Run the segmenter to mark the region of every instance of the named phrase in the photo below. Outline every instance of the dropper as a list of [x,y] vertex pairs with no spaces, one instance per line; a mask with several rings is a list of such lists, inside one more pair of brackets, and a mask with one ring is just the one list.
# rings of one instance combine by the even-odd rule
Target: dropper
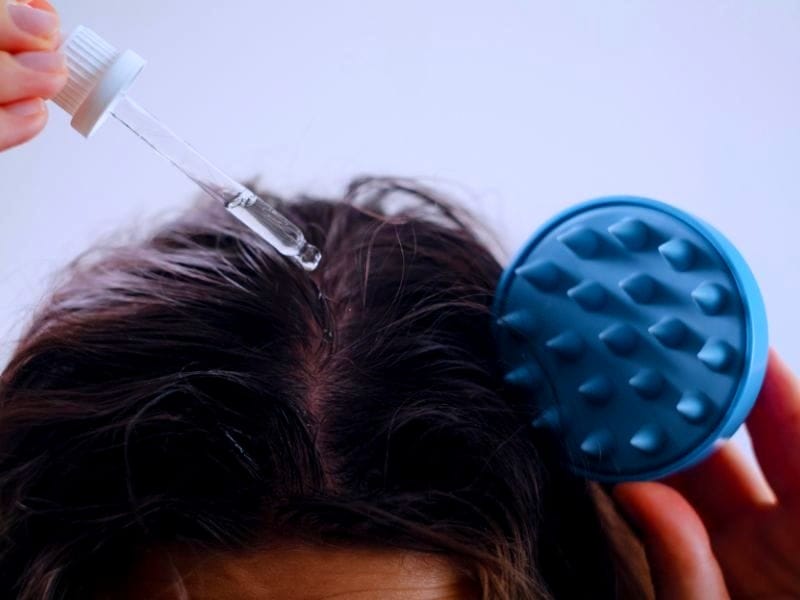
[[94,134],[110,115],[120,122],[153,149],[168,160],[212,197],[222,202],[226,209],[270,244],[280,253],[295,260],[304,270],[313,271],[322,259],[319,250],[307,242],[301,230],[267,202],[220,170],[128,96],[127,91],[145,65],[145,61],[131,49],[121,52],[90,29],[80,26],[64,42],[62,49],[66,57],[69,74],[68,84],[53,101],[72,116],[72,126],[87,138]]

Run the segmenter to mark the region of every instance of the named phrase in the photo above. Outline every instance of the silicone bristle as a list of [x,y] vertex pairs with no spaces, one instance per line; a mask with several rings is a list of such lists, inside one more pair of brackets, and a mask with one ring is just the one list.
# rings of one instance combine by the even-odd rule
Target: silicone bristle
[[675,238],[659,246],[658,251],[676,271],[688,271],[694,265],[696,257],[696,250],[688,241]]
[[528,265],[521,267],[516,270],[516,274],[542,291],[551,291],[558,287],[561,279],[561,271],[552,261],[546,260],[537,260]]
[[579,386],[579,392],[590,404],[601,405],[606,404],[611,398],[613,394],[613,385],[610,379],[606,376],[601,374],[593,377],[589,379]]
[[660,395],[664,387],[665,383],[663,376],[657,371],[653,369],[645,368],[640,371],[630,378],[629,383],[636,391],[641,396],[647,398],[654,398]]
[[610,226],[607,230],[624,245],[628,250],[635,251],[641,250],[647,245],[649,234],[647,225],[638,219],[632,218],[626,218]]
[[601,309],[604,305],[606,301],[606,292],[602,285],[596,282],[590,281],[583,281],[582,283],[568,290],[567,294],[583,308],[588,311],[596,311]]
[[606,431],[596,431],[588,435],[583,441],[580,446],[581,451],[588,456],[595,458],[599,458],[609,453],[612,447],[613,441],[612,436]]
[[587,227],[577,227],[558,237],[558,241],[564,244],[578,256],[585,259],[595,256],[599,248],[599,239],[596,233]]
[[569,361],[575,361],[584,353],[585,346],[583,339],[576,333],[572,331],[566,331],[546,341],[546,346],[562,359]]
[[655,425],[647,425],[637,431],[630,440],[630,444],[637,449],[643,452],[650,454],[657,452],[664,445],[665,439],[665,435],[662,429]]
[[653,298],[656,291],[656,282],[652,277],[644,273],[636,273],[620,281],[619,286],[632,299],[638,303],[649,303]]
[[497,325],[502,328],[510,331],[519,337],[527,339],[534,337],[538,330],[537,322],[531,311],[525,310],[517,310],[502,317],[497,320]]
[[541,386],[542,380],[542,374],[539,368],[534,365],[523,365],[510,371],[505,375],[504,380],[509,385],[520,388],[525,388],[531,390],[536,390]]
[[559,413],[555,407],[550,407],[541,412],[532,423],[533,427],[540,429],[547,429],[556,430],[561,429],[561,421]]
[[665,317],[647,329],[662,345],[671,348],[675,348],[681,345],[685,338],[688,332],[688,328],[680,319],[673,317]]
[[600,340],[604,342],[613,353],[623,356],[630,354],[636,348],[638,341],[638,334],[634,328],[626,323],[621,322],[612,325],[599,334]]
[[691,293],[693,299],[704,313],[710,315],[719,315],[723,310],[727,302],[728,292],[724,287],[716,283],[710,282],[704,282]]
[[690,422],[697,423],[703,421],[709,412],[710,408],[710,403],[707,397],[703,394],[699,392],[687,392],[681,398],[676,407],[677,411]]
[[697,354],[698,358],[710,369],[716,372],[723,372],[730,366],[734,359],[735,351],[728,343],[722,340],[714,339],[709,339]]

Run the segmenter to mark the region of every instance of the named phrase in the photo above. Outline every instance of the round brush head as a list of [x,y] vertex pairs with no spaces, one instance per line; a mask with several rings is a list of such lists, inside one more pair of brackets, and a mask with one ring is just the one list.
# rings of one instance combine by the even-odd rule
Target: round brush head
[[741,255],[718,231],[687,213],[656,201],[633,197],[609,197],[582,204],[559,215],[540,229],[505,270],[497,291],[494,308],[496,341],[507,384],[530,396],[537,415],[532,425],[550,430],[562,442],[569,465],[582,476],[601,481],[656,479],[690,466],[709,454],[718,440],[731,436],[749,413],[760,389],[766,369],[768,342],[765,308],[756,281]]

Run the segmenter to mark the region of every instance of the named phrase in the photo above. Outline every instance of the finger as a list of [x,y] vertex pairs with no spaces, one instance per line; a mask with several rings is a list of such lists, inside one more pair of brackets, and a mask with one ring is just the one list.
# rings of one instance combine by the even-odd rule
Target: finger
[[0,151],[19,145],[31,139],[43,129],[47,120],[47,111],[44,101],[39,98],[32,98],[8,105],[0,108]]
[[14,55],[4,52],[0,52],[0,105],[32,97],[51,98],[55,96],[66,83],[68,76],[64,56],[59,52],[27,52]]
[[58,15],[47,2],[36,1],[29,5],[17,4],[9,4],[2,0],[0,4],[0,49],[10,52],[17,52],[55,49],[58,43],[60,26]]
[[765,380],[758,399],[747,421],[747,425],[755,452],[762,470],[779,500],[800,498],[800,383],[778,356],[776,352],[771,351]]
[[624,511],[631,519],[642,536],[658,600],[687,600],[701,598],[710,600],[725,599],[729,597],[720,568],[713,554],[707,532],[700,518],[690,505],[677,491],[659,482],[621,484],[615,487],[613,495]]
[[52,4],[46,0],[25,0],[21,3],[32,7],[48,11],[56,14],[56,11]]
[[747,462],[741,451],[731,442],[727,442],[700,464],[662,481],[678,490],[697,512],[708,530],[716,530],[729,524],[739,515],[775,503],[775,497],[762,475],[752,468]]
[[[58,17],[58,12],[52,4],[46,0],[16,0],[18,4],[25,4],[29,6],[50,12],[54,14]],[[64,40],[63,33],[61,30],[61,24],[59,18],[59,27],[54,40],[56,46],[60,46]]]

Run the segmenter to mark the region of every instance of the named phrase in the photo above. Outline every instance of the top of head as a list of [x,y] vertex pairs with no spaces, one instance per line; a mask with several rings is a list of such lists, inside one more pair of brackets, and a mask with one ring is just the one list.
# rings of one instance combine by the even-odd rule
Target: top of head
[[613,481],[659,477],[691,465],[710,452],[717,438],[730,436],[748,414],[762,382],[767,356],[766,314],[757,285],[743,258],[723,236],[702,221],[669,206],[643,198],[615,197],[590,202],[563,213],[541,228],[505,271],[495,299],[496,333],[501,359],[507,369],[506,382],[533,395],[541,414],[535,423],[558,433],[574,470],[593,479]]
[[116,103],[121,98],[143,69],[145,62],[139,55],[129,50],[121,52],[93,31],[80,25],[70,34],[62,45],[62,49],[66,56],[69,78],[65,87],[59,95],[54,98],[54,102],[73,117],[72,126],[84,136],[89,137],[101,126]]

